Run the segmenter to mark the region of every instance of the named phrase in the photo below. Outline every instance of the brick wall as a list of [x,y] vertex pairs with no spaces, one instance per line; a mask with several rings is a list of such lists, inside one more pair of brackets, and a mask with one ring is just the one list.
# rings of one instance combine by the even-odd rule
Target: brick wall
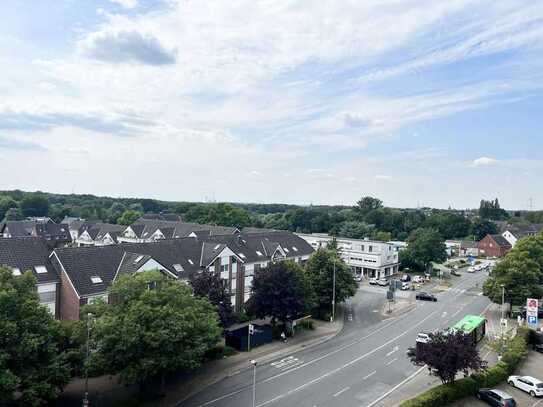
[[59,311],[60,309],[59,318],[62,320],[79,320],[79,311],[80,307],[79,303],[79,299],[77,295],[63,270],[61,274],[61,279],[59,301]]

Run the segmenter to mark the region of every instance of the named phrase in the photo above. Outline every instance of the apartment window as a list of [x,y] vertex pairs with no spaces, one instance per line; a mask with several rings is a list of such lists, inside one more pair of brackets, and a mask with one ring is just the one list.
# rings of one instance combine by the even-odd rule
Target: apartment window
[[370,245],[368,247],[368,251],[371,252],[372,252],[373,247]]
[[226,272],[228,272],[228,264],[225,264],[220,266],[221,273]]
[[13,276],[20,276],[21,274],[21,270],[19,268],[15,267],[13,269],[12,267],[12,272]]
[[103,282],[104,281],[100,278],[102,277],[97,276],[93,276],[92,275],[91,280],[93,284],[98,284]]
[[55,302],[56,298],[56,292],[54,291],[49,291],[47,292],[40,292],[39,295],[40,303],[46,303]]
[[35,266],[35,269],[38,274],[43,274],[48,272],[47,268],[44,266]]
[[364,251],[365,247],[364,249],[364,245],[359,246],[361,247],[361,251]]
[[254,274],[254,270],[253,266],[247,266],[245,269],[245,276],[253,276]]

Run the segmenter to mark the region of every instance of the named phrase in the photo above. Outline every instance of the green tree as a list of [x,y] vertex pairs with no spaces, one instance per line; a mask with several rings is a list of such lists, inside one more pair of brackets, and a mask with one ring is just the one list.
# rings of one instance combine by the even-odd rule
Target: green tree
[[[416,264],[420,267],[417,268],[425,268],[432,262],[441,262],[445,261],[447,257],[446,252],[446,247],[443,239],[437,230],[424,228],[419,228],[412,232],[408,240],[408,246],[402,256],[404,260],[408,259],[411,267]],[[407,264],[402,264],[403,266],[407,266]]]
[[149,271],[131,275],[126,275],[119,278],[108,291],[112,301],[96,319],[94,329],[94,340],[99,351],[93,354],[93,364],[97,365],[110,374],[120,374],[121,379],[127,383],[139,383],[141,387],[153,377],[162,377],[162,384],[167,373],[196,368],[200,365],[205,352],[217,343],[221,332],[216,311],[206,298],[193,296],[191,288],[182,282],[168,278],[158,271]]
[[24,218],[19,208],[11,208],[6,211],[5,218],[3,218],[7,221],[15,221],[24,219]]
[[369,196],[365,196],[359,200],[354,208],[356,214],[361,220],[365,220],[365,217],[369,212],[374,211],[383,207],[383,203],[380,199]]
[[9,196],[4,197],[0,198],[0,221],[4,218],[8,210],[13,208],[17,208],[18,206],[17,202]]
[[502,299],[502,285],[504,286],[505,292],[505,301],[513,305],[521,305],[525,304],[527,298],[540,298],[543,294],[543,289],[539,284],[541,276],[541,271],[539,263],[535,260],[531,258],[529,252],[518,250],[515,246],[505,257],[492,271],[492,276],[485,283],[483,287],[483,293],[495,303],[501,303]]
[[250,314],[260,318],[271,317],[273,325],[276,320],[283,322],[294,319],[308,313],[313,306],[313,295],[309,281],[302,267],[296,263],[291,261],[283,261],[285,262],[271,263],[267,267],[256,271],[254,277],[252,285],[252,293],[247,307]]
[[373,239],[379,241],[387,242],[391,240],[392,238],[392,234],[389,232],[382,231],[378,231],[373,235]]
[[28,272],[16,278],[8,268],[0,268],[0,406],[13,401],[22,406],[38,406],[55,398],[69,379],[69,369],[64,356],[59,351],[59,325],[46,308],[40,305],[36,287],[36,280],[32,273]]
[[127,210],[123,212],[122,216],[117,219],[117,223],[121,225],[125,225],[127,226],[133,224],[136,220],[140,218],[141,214],[142,213],[132,210]]
[[482,219],[499,220],[503,220],[508,218],[509,216],[507,212],[501,208],[497,197],[493,200],[488,201],[486,200],[481,200],[480,205],[479,211],[479,215]]
[[28,217],[34,217],[47,216],[49,211],[49,202],[46,196],[37,193],[35,194],[30,194],[24,197],[20,203],[20,209],[23,216]]
[[234,321],[231,300],[231,296],[226,287],[226,280],[221,279],[219,273],[203,272],[196,275],[194,279],[191,282],[195,295],[198,296],[207,298],[211,304],[217,308],[220,319],[220,323],[223,328],[230,326]]
[[471,223],[466,217],[455,213],[439,211],[434,213],[425,220],[424,227],[436,229],[444,239],[458,238],[462,238],[466,236],[470,233]]
[[498,229],[497,225],[493,222],[485,219],[477,218],[472,224],[470,233],[475,237],[475,240],[479,241],[489,234],[498,234]]
[[338,236],[347,238],[362,239],[371,235],[374,229],[365,223],[357,221],[347,221],[342,223],[340,228],[338,232]]
[[358,287],[356,282],[350,269],[338,255],[336,251],[320,248],[312,255],[306,264],[306,271],[313,290],[315,294],[317,313],[322,316],[331,311],[333,292],[333,276],[335,267],[336,285],[335,296],[336,304],[343,302],[348,298],[354,296]]

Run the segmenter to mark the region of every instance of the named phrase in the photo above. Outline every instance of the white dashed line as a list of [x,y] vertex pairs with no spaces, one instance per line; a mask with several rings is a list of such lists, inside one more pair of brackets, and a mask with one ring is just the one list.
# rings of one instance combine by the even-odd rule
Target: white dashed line
[[377,371],[373,371],[373,372],[362,378],[362,380],[367,380],[367,379],[377,373],[375,372]]
[[386,363],[386,366],[388,366],[395,362],[396,360],[397,362],[397,358],[395,358]]
[[346,391],[347,391],[351,388],[348,386],[334,394],[333,397],[337,397],[338,396]]

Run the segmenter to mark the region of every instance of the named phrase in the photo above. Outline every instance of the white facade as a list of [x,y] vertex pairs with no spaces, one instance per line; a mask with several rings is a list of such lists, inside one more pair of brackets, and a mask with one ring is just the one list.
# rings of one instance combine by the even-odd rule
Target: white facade
[[56,298],[57,292],[56,294],[57,283],[51,283],[49,284],[41,284],[37,285],[37,290],[40,301],[40,304],[46,306],[53,316],[56,318]]
[[[385,242],[377,241],[353,239],[341,238],[336,239],[340,253],[340,255],[347,265],[350,266],[354,274],[364,278],[381,278],[390,276],[398,272],[399,263],[398,256],[398,250],[393,244]],[[326,247],[333,239],[333,237],[325,234],[297,234],[305,240],[316,250],[322,247]]]

